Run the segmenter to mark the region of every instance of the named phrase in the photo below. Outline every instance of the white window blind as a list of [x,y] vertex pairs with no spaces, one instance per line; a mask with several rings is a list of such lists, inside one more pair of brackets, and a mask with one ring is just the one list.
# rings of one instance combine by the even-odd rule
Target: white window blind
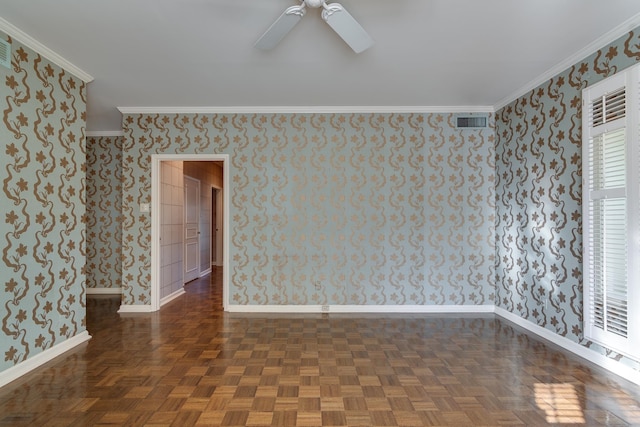
[[640,262],[640,240],[638,234],[640,227],[640,176],[638,172],[639,116],[638,99],[640,95],[639,68],[636,66],[583,90],[583,187],[584,299],[585,337],[615,351],[640,361],[640,317],[636,313],[640,312],[640,299],[638,266]]

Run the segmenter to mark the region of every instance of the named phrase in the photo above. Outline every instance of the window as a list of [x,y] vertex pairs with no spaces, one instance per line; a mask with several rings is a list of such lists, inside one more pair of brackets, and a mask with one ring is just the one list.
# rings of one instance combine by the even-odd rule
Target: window
[[640,262],[640,140],[640,106],[638,100],[640,96],[640,66],[634,66],[584,90],[583,96],[583,199],[584,283],[584,303],[585,337],[610,349],[640,361],[640,277],[638,273]]

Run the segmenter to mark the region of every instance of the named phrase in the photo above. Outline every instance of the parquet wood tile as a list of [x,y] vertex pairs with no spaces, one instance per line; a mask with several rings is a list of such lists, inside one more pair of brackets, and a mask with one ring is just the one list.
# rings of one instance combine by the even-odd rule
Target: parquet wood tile
[[0,390],[0,426],[269,426],[525,426],[568,425],[619,426],[640,425],[640,388],[547,344],[493,315],[472,316],[400,315],[233,314],[221,312],[221,275],[219,270],[210,277],[186,285],[186,294],[152,314],[117,314],[119,298],[89,296],[87,325],[93,340],[61,356]]

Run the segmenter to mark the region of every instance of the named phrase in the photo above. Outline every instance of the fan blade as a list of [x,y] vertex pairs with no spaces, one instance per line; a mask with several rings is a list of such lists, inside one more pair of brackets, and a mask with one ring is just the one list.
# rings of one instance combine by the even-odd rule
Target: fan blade
[[356,53],[360,53],[373,45],[374,41],[356,20],[338,3],[325,4],[322,17],[331,27]]
[[293,28],[300,20],[304,16],[306,9],[303,4],[302,6],[292,6],[286,9],[285,11],[269,28],[260,38],[255,44],[256,49],[268,50],[274,48]]

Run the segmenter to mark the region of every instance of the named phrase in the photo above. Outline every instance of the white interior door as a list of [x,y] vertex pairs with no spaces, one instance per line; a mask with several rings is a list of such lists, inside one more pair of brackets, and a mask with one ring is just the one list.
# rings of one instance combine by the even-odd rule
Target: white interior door
[[184,175],[185,210],[184,221],[184,284],[198,278],[200,271],[199,267],[200,265],[199,261],[200,245],[199,241],[200,233],[199,227],[200,205],[200,181]]

